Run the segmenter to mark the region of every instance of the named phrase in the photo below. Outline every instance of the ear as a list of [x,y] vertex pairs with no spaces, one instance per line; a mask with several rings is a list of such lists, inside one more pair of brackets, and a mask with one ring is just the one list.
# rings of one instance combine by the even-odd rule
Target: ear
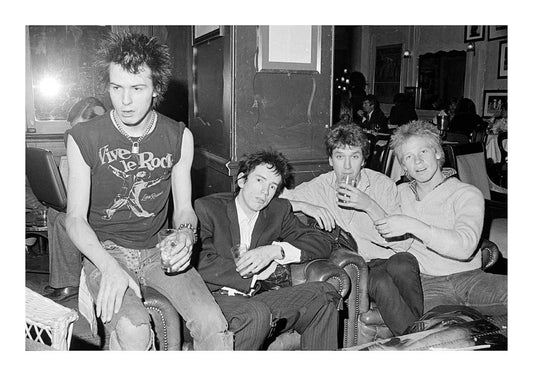
[[242,172],[238,174],[237,179],[237,185],[242,189],[245,183],[244,174],[243,172]]
[[328,158],[329,164],[332,168],[333,167],[332,158],[333,157],[330,157]]

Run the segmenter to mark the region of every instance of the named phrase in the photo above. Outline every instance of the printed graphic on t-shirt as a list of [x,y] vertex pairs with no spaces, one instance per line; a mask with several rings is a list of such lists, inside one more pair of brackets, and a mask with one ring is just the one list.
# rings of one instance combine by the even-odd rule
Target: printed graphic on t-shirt
[[[170,174],[172,163],[172,156],[169,152],[165,157],[155,157],[152,152],[144,152],[137,154],[132,153],[128,150],[119,148],[110,151],[107,144],[99,150],[99,157],[102,166],[106,165],[109,170],[119,179],[122,180],[120,188],[113,200],[104,211],[103,219],[110,220],[119,209],[125,206],[135,215],[139,217],[151,217],[155,215],[144,208],[140,201],[145,201],[152,200],[162,194],[162,191],[141,197],[141,193],[146,189],[157,185],[163,180],[167,179]],[[152,179],[150,177],[154,171],[164,169],[163,174],[156,178]]]

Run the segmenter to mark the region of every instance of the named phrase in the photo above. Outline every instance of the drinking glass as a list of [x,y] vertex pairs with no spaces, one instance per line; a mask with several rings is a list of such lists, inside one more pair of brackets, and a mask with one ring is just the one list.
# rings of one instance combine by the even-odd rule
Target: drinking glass
[[[356,179],[355,174],[351,173],[343,173],[340,178],[339,183],[344,183],[351,186],[355,186],[355,183]],[[340,205],[341,204],[346,203],[345,201],[341,200],[339,200]],[[347,195],[342,195],[345,196]]]
[[171,273],[171,266],[170,262],[171,254],[172,250],[177,246],[177,229],[163,229],[158,232],[158,240],[161,258],[161,266],[162,270],[166,273]]
[[[231,249],[231,253],[233,257],[236,264],[241,256],[246,252],[248,251],[248,246],[245,244],[235,244]],[[246,278],[250,276],[250,273],[243,277]]]

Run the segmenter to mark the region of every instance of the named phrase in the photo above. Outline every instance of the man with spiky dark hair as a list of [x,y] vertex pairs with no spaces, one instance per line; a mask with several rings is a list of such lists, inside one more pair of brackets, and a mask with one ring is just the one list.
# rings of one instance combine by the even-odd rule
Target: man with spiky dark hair
[[[152,107],[161,100],[170,80],[171,62],[168,47],[143,34],[112,34],[100,46],[97,60],[108,89],[114,109],[72,129],[67,139],[67,154],[69,167],[67,223],[67,231],[74,244],[85,255],[84,268],[88,290],[96,303],[96,315],[100,317],[110,334],[109,348],[119,350],[143,350],[151,347],[152,338],[148,313],[141,302],[140,284],[154,287],[169,299],[187,323],[194,341],[195,350],[232,349],[232,334],[227,331],[227,322],[197,271],[190,266],[192,247],[196,239],[197,218],[192,208],[190,170],[193,158],[193,136],[183,123],[176,122],[156,112]],[[171,188],[173,201],[173,224],[178,233],[172,239],[158,242],[158,231],[167,227],[167,217]],[[165,274],[160,266],[160,248],[171,248],[170,274]]]

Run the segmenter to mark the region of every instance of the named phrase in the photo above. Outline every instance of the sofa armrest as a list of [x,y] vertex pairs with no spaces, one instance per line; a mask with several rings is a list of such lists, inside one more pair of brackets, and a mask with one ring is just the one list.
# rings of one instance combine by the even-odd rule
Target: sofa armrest
[[481,269],[486,270],[492,266],[498,261],[500,254],[499,250],[496,244],[491,241],[487,239],[481,239],[480,244],[477,251],[481,252],[481,258],[482,262]]
[[143,286],[144,304],[151,316],[154,323],[154,330],[156,346],[157,350],[181,350],[181,319],[177,311],[166,297],[161,293],[151,287]]
[[351,347],[359,344],[359,317],[361,312],[367,312],[370,308],[370,304],[367,287],[368,283],[368,268],[366,263],[360,255],[350,250],[343,248],[339,248],[332,252],[330,257],[330,261],[344,270],[350,278],[351,284],[350,293],[345,301],[347,314],[344,318],[344,347]]
[[291,272],[292,284],[296,285],[307,282],[314,282],[318,281],[327,282],[334,286],[343,299],[347,296],[350,288],[350,279],[343,269],[335,265],[328,260],[324,259],[316,259],[305,263],[297,264],[291,264]]

